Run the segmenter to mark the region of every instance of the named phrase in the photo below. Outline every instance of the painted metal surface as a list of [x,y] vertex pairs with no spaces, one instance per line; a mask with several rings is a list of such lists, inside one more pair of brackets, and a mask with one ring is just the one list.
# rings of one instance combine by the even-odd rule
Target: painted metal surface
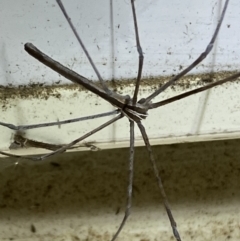
[[[0,4],[0,28],[2,33],[0,37],[0,84],[5,87],[1,87],[1,121],[17,124],[26,124],[60,120],[108,111],[114,108],[89,92],[76,90],[70,85],[63,87],[59,86],[69,82],[57,74],[43,66],[25,52],[23,48],[24,43],[31,42],[47,54],[83,75],[95,81],[96,76],[92,69],[54,1],[32,1],[28,0],[10,1],[3,0]],[[154,87],[162,82],[161,77],[175,74],[188,65],[204,50],[210,39],[216,25],[222,5],[222,1],[203,1],[199,2],[187,1],[181,2],[173,0],[171,1],[137,1],[136,4],[141,42],[145,56],[143,75],[147,83],[150,77],[155,80],[154,85],[146,84],[142,86],[140,97],[144,97],[152,92]],[[114,1],[112,13],[110,2],[105,0],[99,4],[92,0],[77,2],[72,0],[66,2],[66,7],[104,79],[117,81],[116,88],[121,92],[132,94],[134,84],[130,81],[120,81],[136,77],[138,62],[130,4],[126,1]],[[239,106],[238,83],[232,83],[161,108],[150,112],[146,121],[146,125],[151,141],[156,144],[228,138],[237,138],[240,132],[239,119]],[[214,71],[218,73],[214,79],[210,77],[211,81],[222,78],[224,71],[233,71],[238,69],[240,58],[240,37],[238,29],[239,1],[231,0],[216,46],[208,58],[193,71],[197,76],[186,79],[173,89],[169,89],[158,98],[164,99],[205,83],[203,73]],[[59,127],[34,130],[26,132],[26,136],[31,139],[58,144],[66,143],[104,122],[105,119]],[[86,141],[102,142],[108,148],[128,145],[128,121],[124,120],[91,137]],[[7,150],[12,140],[12,132],[0,126],[1,135],[0,149]],[[30,88],[18,89],[18,96],[15,91],[7,92],[6,86],[16,86],[25,85]],[[58,86],[53,94],[48,94],[41,84]],[[137,140],[141,139],[137,132]],[[28,154],[34,150],[27,150]]]

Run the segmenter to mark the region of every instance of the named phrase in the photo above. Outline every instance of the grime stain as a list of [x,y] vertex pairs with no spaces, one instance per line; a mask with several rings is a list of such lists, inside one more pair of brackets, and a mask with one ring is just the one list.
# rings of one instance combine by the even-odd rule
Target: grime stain
[[[0,101],[2,110],[6,110],[9,106],[8,105],[12,100],[17,99],[44,99],[46,100],[52,97],[59,99],[63,96],[61,94],[62,90],[77,91],[83,91],[91,93],[83,87],[79,85],[75,84],[55,85],[45,85],[41,83],[37,83],[33,84],[16,86],[8,85],[10,86],[0,86]],[[222,79],[232,75],[236,73],[236,71],[226,72],[209,73],[194,75],[188,75],[183,77],[170,87],[174,90],[179,90],[186,91],[190,88],[202,86]],[[141,80],[140,91],[153,92],[164,84],[171,79],[174,75],[172,76],[156,77],[152,77],[146,78]],[[126,88],[130,87],[133,88],[135,84],[136,79],[124,79],[120,80],[116,80],[106,81],[108,87],[113,90],[121,94],[125,94]],[[100,86],[100,82],[94,82],[99,86]],[[234,81],[240,81],[240,78]]]

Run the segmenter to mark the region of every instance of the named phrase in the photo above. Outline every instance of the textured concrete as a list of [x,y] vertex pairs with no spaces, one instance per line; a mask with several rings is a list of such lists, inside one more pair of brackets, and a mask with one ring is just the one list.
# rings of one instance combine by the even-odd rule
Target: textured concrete
[[[7,159],[0,159],[0,240],[55,240],[59,241],[88,240],[110,240],[117,228],[123,216],[126,198],[128,149],[113,149],[94,152],[83,152],[60,155],[50,160],[40,163]],[[240,220],[239,216],[240,210],[240,157],[240,140],[225,141],[171,145],[167,146],[155,146],[154,151],[163,181],[183,240],[219,240],[240,240]],[[173,240],[170,226],[162,205],[162,201],[155,180],[145,148],[136,148],[133,207],[131,216],[118,240],[139,240],[143,241],[158,240]]]

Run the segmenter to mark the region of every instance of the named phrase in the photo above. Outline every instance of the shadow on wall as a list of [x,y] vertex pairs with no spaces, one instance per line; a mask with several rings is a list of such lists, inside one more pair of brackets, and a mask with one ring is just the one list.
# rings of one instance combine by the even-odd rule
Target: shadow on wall
[[[61,233],[61,225],[65,225],[65,231],[71,227],[72,231],[81,235],[80,226],[89,231],[89,227],[99,227],[98,234],[108,232],[107,238],[112,237],[109,233],[113,233],[123,216],[126,200],[128,157],[129,149],[114,149],[95,152],[83,152],[62,154],[41,163],[35,163],[27,161],[20,161],[18,165],[13,165],[16,160],[8,159],[0,159],[0,224],[0,237],[5,238],[15,237],[14,228],[24,229],[24,225],[31,226],[33,222],[43,229],[45,224],[38,220],[50,219],[56,233]],[[184,229],[183,236],[193,238],[198,232],[205,233],[208,226],[211,230],[209,238],[222,236],[223,240],[228,237],[239,237],[239,218],[240,210],[239,206],[240,198],[240,140],[179,144],[164,146],[157,146],[153,148],[168,197],[180,229]],[[133,203],[132,216],[126,226],[133,232],[140,233],[134,222],[142,220],[143,225],[140,229],[142,233],[144,229],[150,230],[152,226],[148,223],[154,222],[156,235],[159,231],[159,225],[164,227],[164,232],[167,232],[166,240],[171,237],[171,229],[163,207],[161,199],[145,148],[136,148],[135,161],[135,172],[133,192]],[[15,223],[10,235],[6,227],[10,227]],[[17,224],[19,220],[23,222],[23,226]],[[208,240],[207,236],[202,235],[202,239]],[[163,223],[159,223],[159,219],[164,219]],[[29,227],[28,232],[35,233]],[[90,240],[104,240],[95,238]],[[26,237],[26,232],[21,237]],[[216,223],[211,226],[211,222]]]

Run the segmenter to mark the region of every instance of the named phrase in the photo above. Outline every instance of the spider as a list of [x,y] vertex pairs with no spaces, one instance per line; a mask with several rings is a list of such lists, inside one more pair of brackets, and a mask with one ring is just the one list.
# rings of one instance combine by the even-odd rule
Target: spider
[[101,114],[69,120],[56,122],[22,126],[15,126],[8,123],[0,122],[0,125],[4,126],[19,132],[29,129],[64,124],[116,114],[116,117],[99,126],[68,144],[61,146],[49,153],[38,157],[32,156],[21,156],[0,152],[3,155],[20,158],[25,158],[37,161],[40,161],[58,153],[64,152],[83,140],[113,123],[125,117],[129,120],[130,130],[130,142],[129,167],[129,172],[127,194],[127,202],[124,216],[122,221],[112,239],[112,241],[117,238],[125,224],[130,214],[132,203],[133,171],[134,173],[134,133],[136,124],[139,129],[147,149],[160,192],[163,198],[164,205],[176,240],[180,241],[181,237],[172,213],[170,207],[155,160],[146,130],[141,121],[147,118],[149,110],[154,109],[192,95],[236,79],[240,76],[240,72],[226,78],[204,86],[173,97],[165,100],[153,103],[153,99],[156,97],[177,81],[188,73],[206,58],[213,48],[215,42],[226,12],[229,0],[226,0],[218,23],[211,39],[204,52],[189,66],[173,77],[147,97],[139,100],[138,96],[143,68],[144,56],[140,42],[137,18],[135,8],[135,1],[131,0],[131,6],[133,18],[137,49],[139,57],[137,77],[133,96],[125,95],[121,95],[109,89],[99,72],[75,28],[70,19],[61,0],[56,0],[74,34],[87,57],[99,80],[101,87],[100,87],[89,80],[54,60],[38,49],[31,43],[25,43],[25,49],[31,56],[35,58],[43,64],[50,68],[71,81],[80,85],[113,105],[116,109],[113,111]]

